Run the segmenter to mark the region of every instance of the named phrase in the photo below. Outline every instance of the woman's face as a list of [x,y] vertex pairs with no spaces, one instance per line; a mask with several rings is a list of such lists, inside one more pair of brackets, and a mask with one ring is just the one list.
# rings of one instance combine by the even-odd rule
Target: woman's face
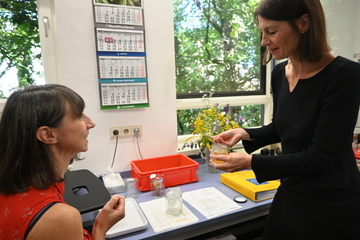
[[258,19],[259,23],[259,27],[262,34],[261,46],[267,47],[269,51],[272,55],[275,60],[294,57],[299,44],[301,34],[296,30],[286,21],[278,21],[266,19],[259,16]]
[[56,128],[56,132],[57,144],[59,151],[67,155],[74,156],[80,152],[84,152],[88,150],[88,140],[87,138],[89,134],[89,130],[95,126],[95,124],[86,114],[82,113],[82,115],[74,118],[74,114],[71,111],[69,106],[67,105],[66,113],[64,117],[60,126]]

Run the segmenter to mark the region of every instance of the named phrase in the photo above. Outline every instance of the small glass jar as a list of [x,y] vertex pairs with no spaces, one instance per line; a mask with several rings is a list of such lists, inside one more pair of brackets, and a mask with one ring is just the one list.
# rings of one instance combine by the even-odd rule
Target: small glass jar
[[125,184],[125,197],[130,198],[134,198],[134,199],[138,197],[139,193],[138,184],[138,180],[135,178],[128,178],[124,180]]
[[156,198],[161,197],[165,195],[165,188],[164,175],[162,174],[151,174],[150,177],[150,181],[151,195]]
[[[211,154],[216,155],[228,155],[229,153],[229,148],[226,144],[220,143],[214,143],[212,146],[211,150]],[[220,161],[212,159],[214,162],[219,163],[223,163],[223,161]]]
[[179,187],[171,187],[173,188],[168,188],[168,190],[166,193],[166,213],[170,215],[178,215],[181,213],[182,213],[183,206],[182,199],[182,193]]
[[354,133],[353,138],[352,146],[353,150],[356,150],[358,147],[359,140],[358,137],[359,135]]

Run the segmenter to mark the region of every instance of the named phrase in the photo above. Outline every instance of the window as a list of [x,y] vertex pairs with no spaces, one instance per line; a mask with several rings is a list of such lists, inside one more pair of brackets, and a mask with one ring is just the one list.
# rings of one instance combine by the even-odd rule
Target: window
[[259,126],[269,122],[271,99],[266,81],[266,67],[261,65],[261,57],[262,49],[260,45],[260,34],[253,20],[253,12],[259,0],[232,0],[224,1],[218,0],[214,1],[206,0],[173,0],[174,10],[176,73],[177,105],[178,132],[180,149],[183,139],[192,132],[192,123],[200,111],[205,107],[201,100],[204,94],[212,94],[209,105],[217,104],[222,107],[230,103],[230,111],[232,118],[244,127],[250,127]]
[[5,98],[9,96],[11,92],[17,88],[44,82],[42,71],[40,43],[37,18],[37,10],[36,1],[26,0],[19,1],[2,1],[0,8],[0,92],[0,98]]

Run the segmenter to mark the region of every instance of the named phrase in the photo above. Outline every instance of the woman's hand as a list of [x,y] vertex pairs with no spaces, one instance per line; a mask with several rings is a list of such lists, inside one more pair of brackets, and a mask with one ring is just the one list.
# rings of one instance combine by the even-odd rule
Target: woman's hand
[[241,140],[251,140],[249,135],[244,129],[240,128],[235,128],[237,129],[231,129],[221,133],[215,136],[212,136],[213,142],[214,143],[223,143],[231,147]]
[[112,226],[125,217],[125,197],[123,196],[118,195],[114,195],[106,204],[96,217],[92,233],[92,238],[95,240],[101,239],[105,239],[105,235],[106,233]]
[[[246,169],[251,169],[252,167],[251,168],[252,155],[250,155],[242,153],[231,153],[227,155],[216,155],[210,154],[210,163],[214,168],[219,169],[223,171],[230,172],[234,172]],[[224,162],[222,163],[218,163],[213,160],[220,161]]]

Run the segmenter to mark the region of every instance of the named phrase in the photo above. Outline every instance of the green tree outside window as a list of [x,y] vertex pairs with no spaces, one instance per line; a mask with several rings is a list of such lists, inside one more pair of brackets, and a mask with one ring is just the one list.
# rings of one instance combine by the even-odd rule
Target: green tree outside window
[[173,0],[174,8],[175,38],[176,70],[176,87],[178,95],[190,93],[199,93],[200,98],[204,92],[212,92],[216,93],[223,92],[256,91],[260,89],[260,56],[261,52],[260,41],[260,34],[253,20],[253,12],[259,0]]
[[[253,11],[260,0],[173,0],[174,10],[175,60],[176,64],[176,89],[178,98],[200,98],[205,94],[210,92],[214,96],[234,96],[256,94],[264,94],[261,77],[261,57],[260,34],[253,18]],[[241,126],[245,127],[258,126],[262,124],[261,114],[263,110],[263,105],[248,105],[246,106],[230,106],[230,113],[234,120]],[[178,127],[178,135],[190,134],[193,130],[193,122],[202,109],[188,109],[177,111]]]
[[[39,73],[34,70],[33,63],[35,59],[41,60],[41,54],[39,53],[35,54],[36,50],[40,48],[40,44],[38,24],[37,5],[36,1],[30,0],[0,0],[0,69],[0,82],[2,78],[10,69],[15,68],[17,69],[17,76],[19,87],[30,85],[33,85],[35,81],[34,76]],[[0,90],[0,98],[5,98],[4,93]]]

